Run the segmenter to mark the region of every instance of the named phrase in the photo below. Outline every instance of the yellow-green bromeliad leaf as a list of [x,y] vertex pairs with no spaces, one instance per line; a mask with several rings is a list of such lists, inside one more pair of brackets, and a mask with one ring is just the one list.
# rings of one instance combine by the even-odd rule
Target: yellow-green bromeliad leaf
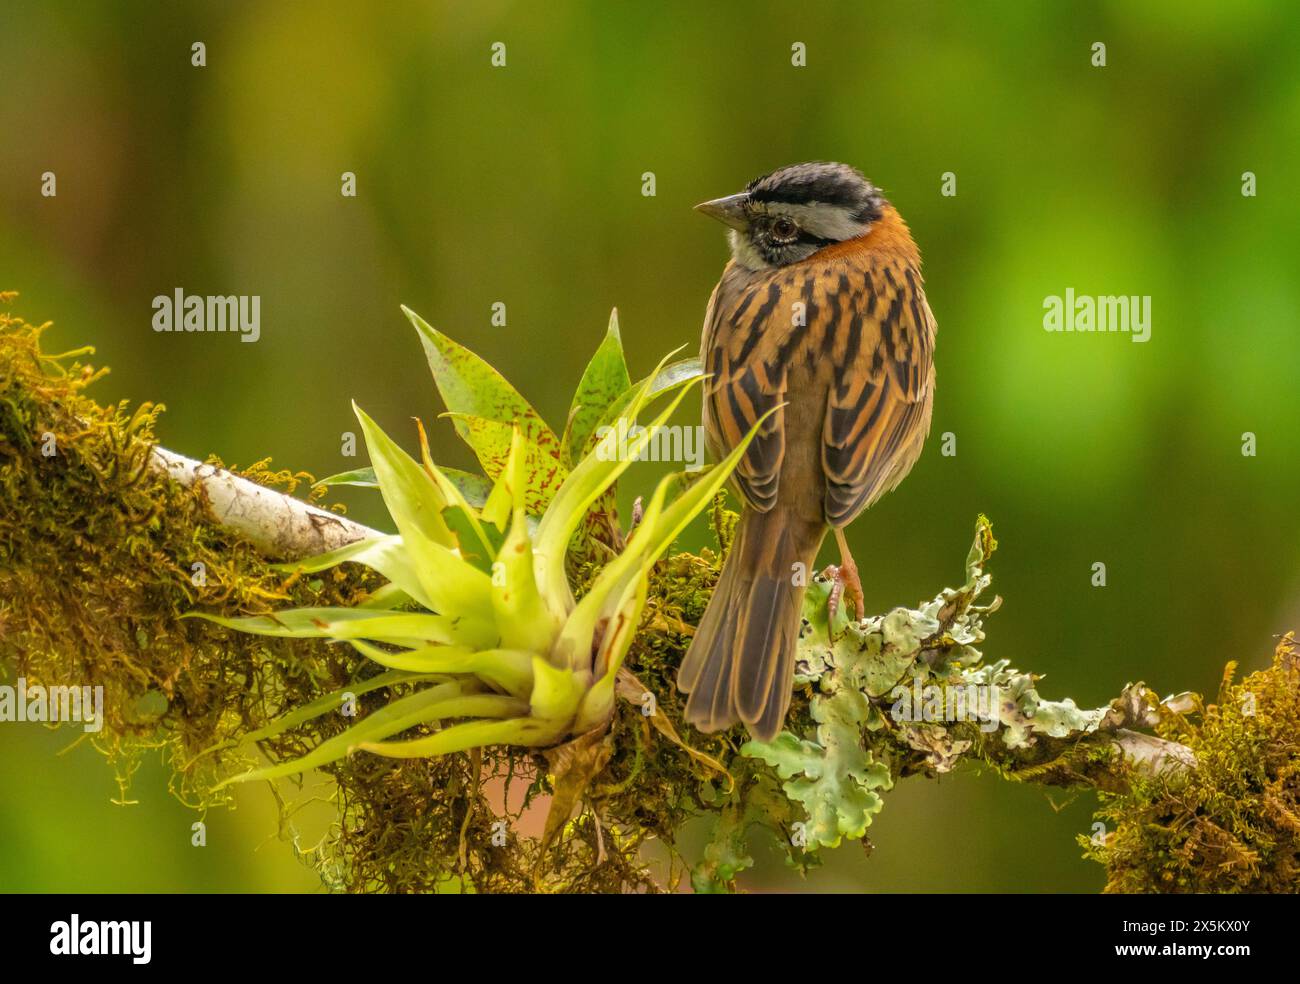
[[492,619],[491,580],[487,573],[462,557],[457,547],[457,539],[442,515],[448,503],[443,492],[422,466],[398,446],[362,411],[354,405],[386,505],[401,535],[401,543],[422,593],[421,602],[434,611],[454,613],[476,622],[490,623]]
[[[471,415],[450,412],[445,414],[474,449],[487,474],[496,479],[504,469],[516,433],[522,433],[523,429],[516,425]],[[525,506],[529,514],[536,516],[542,515],[567,476],[569,471],[553,450],[536,444],[524,436],[523,445],[525,452]]]
[[703,364],[697,356],[670,363],[666,360],[649,376],[632,385],[608,406],[583,446],[574,445],[574,457],[584,456],[591,452],[600,438],[604,429],[613,426],[620,416],[627,416],[630,405],[643,391],[648,402],[704,377]]
[[361,424],[366,445],[386,507],[404,537],[416,533],[433,543],[450,548],[455,546],[455,540],[442,518],[442,510],[449,504],[421,466],[404,451],[363,411],[353,402],[354,412]]
[[[583,705],[582,724],[602,719],[612,711],[616,679],[639,621],[651,568],[693,519],[704,510],[727,480],[772,410],[760,418],[732,452],[695,482],[668,506],[664,506],[669,489],[677,483],[677,476],[668,476],[660,482],[624,552],[603,570],[566,624],[566,634],[571,626],[585,626],[603,620],[607,628],[595,665],[596,677]],[[573,641],[562,637],[561,646]]]
[[[454,468],[440,467],[442,474],[452,482],[468,502],[476,508],[482,508],[492,487],[492,482],[484,476]],[[340,473],[320,479],[313,483],[313,487],[349,486],[378,489],[378,482],[373,467],[368,466]]]
[[575,464],[575,448],[579,457],[609,408],[632,387],[621,342],[617,310],[613,310],[606,335],[586,368],[572,401],[562,442],[562,459],[568,468]]
[[573,598],[565,572],[565,557],[572,535],[590,507],[621,475],[649,444],[675,411],[688,391],[685,387],[654,421],[642,428],[633,428],[637,415],[650,398],[650,383],[646,382],[632,401],[626,414],[620,418],[627,426],[615,426],[607,430],[594,449],[573,469],[540,522],[534,544],[539,588],[549,608],[555,613],[567,613],[573,606]]
[[497,649],[474,649],[467,647],[435,644],[397,650],[387,649],[364,640],[348,640],[354,648],[378,664],[406,672],[473,675],[523,700],[531,694],[534,682],[533,669],[534,653],[521,650]]
[[312,638],[337,640],[372,639],[401,644],[397,640],[412,640],[418,645],[482,645],[495,637],[495,628],[489,624],[480,624],[461,616],[424,613],[382,611],[360,608],[302,608],[282,610],[272,614],[229,618],[201,613],[187,613],[181,618],[199,618],[243,632],[273,637],[305,639]]
[[299,725],[333,711],[342,711],[350,705],[354,706],[356,698],[376,690],[394,686],[398,684],[433,681],[448,682],[445,676],[438,674],[415,673],[398,670],[389,670],[366,679],[356,681],[343,688],[326,694],[279,717],[270,724],[238,737],[212,746],[199,753],[186,764],[186,768],[196,760],[220,748],[226,748],[247,742],[255,742],[277,736]]
[[458,433],[475,452],[487,476],[496,480],[508,453],[511,429],[518,426],[537,459],[531,474],[537,476],[536,497],[544,501],[548,486],[542,481],[545,476],[558,475],[561,482],[565,471],[559,439],[529,403],[490,365],[474,353],[434,329],[411,310],[402,308],[419,334],[437,387]]
[[435,724],[443,718],[475,717],[506,718],[525,713],[527,705],[516,698],[483,692],[480,686],[474,683],[448,682],[431,687],[399,699],[373,712],[361,721],[341,734],[321,743],[308,754],[295,760],[266,767],[226,780],[214,787],[218,789],[230,783],[262,779],[273,779],[302,772],[337,761],[364,744],[375,742],[422,724]]

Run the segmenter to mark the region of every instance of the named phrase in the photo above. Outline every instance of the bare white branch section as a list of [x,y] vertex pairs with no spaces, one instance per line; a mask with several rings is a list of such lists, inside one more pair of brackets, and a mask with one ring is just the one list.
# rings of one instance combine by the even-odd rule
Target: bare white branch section
[[1195,753],[1189,748],[1181,744],[1127,729],[1120,729],[1113,735],[1113,740],[1128,761],[1142,771],[1150,775],[1169,775],[1185,769],[1195,768],[1197,764]]
[[160,447],[154,447],[150,465],[185,487],[200,490],[216,523],[241,535],[271,558],[294,559],[322,553],[362,539],[381,536],[379,532],[331,512],[317,508],[291,496],[266,488],[223,469],[179,455]]

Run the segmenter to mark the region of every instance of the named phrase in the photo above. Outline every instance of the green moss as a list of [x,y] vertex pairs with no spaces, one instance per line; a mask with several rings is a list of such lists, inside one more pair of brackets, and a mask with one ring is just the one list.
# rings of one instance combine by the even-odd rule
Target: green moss
[[[242,728],[254,728],[321,686],[346,682],[352,668],[333,653],[238,639],[174,617],[200,603],[230,610],[264,610],[286,598],[354,600],[366,587],[342,575],[306,584],[275,573],[247,546],[208,522],[200,497],[159,477],[146,465],[160,406],[101,408],[83,392],[104,373],[78,361],[91,350],[50,357],[40,350],[41,329],[0,314],[0,620],[0,649],[19,673],[42,682],[92,682],[105,686],[106,727],[99,741],[116,760],[141,742],[162,744],[177,764]],[[219,754],[182,776],[180,792],[200,796],[205,777],[223,761]],[[262,466],[252,476],[271,485],[278,478]]]
[[1170,716],[1158,727],[1161,736],[1188,746],[1196,755],[1197,767],[1166,778],[1134,777],[1128,792],[1104,794],[1098,817],[1108,830],[1101,842],[1081,836],[1086,855],[1108,867],[1107,892],[1248,893],[1296,892],[1300,885],[1300,649],[1291,633],[1278,644],[1271,666],[1233,684],[1234,664],[1229,664],[1217,701],[1200,711]]

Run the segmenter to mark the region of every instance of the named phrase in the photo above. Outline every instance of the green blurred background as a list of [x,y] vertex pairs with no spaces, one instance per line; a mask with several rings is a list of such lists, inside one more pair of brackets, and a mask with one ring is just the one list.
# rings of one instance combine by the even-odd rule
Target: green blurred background
[[[362,463],[339,455],[353,397],[396,435],[442,410],[400,302],[495,363],[551,421],[562,421],[572,388],[616,304],[634,376],[678,345],[696,346],[704,305],[726,257],[722,230],[689,209],[786,162],[832,158],[859,165],[901,209],[923,251],[929,299],[940,326],[934,436],[912,476],[851,529],[872,610],[913,603],[958,580],[977,513],[989,514],[1001,544],[993,569],[1005,607],[989,620],[986,653],[1047,674],[1043,692],[1095,706],[1136,678],[1163,692],[1216,689],[1226,659],[1263,666],[1279,632],[1300,624],[1297,272],[1300,5],[1282,2],[912,3],[31,3],[6,0],[0,12],[0,288],[21,290],[17,313],[56,324],[46,340],[57,349],[92,343],[112,370],[97,398],[164,401],[161,439],[174,450],[245,465],[261,457],[324,475]],[[166,773],[150,758],[135,776],[126,807],[106,766],[85,744],[58,756],[76,735],[11,725],[0,728],[0,890],[314,890],[316,879],[275,836],[274,805],[266,788],[241,790],[238,810],[210,813],[207,848],[189,847],[191,815],[168,794]],[[846,847],[807,882],[815,890],[1097,891],[1104,879],[1074,845],[1095,804],[969,774],[902,783],[871,830],[874,856]],[[180,287],[191,293],[261,295],[262,339],[153,333],[151,299]],[[1151,295],[1153,339],[1044,333],[1042,300],[1070,286],[1080,293]],[[432,433],[439,460],[465,468],[471,459],[443,422]],[[750,885],[795,885],[768,848]],[[346,497],[356,518],[382,524],[376,499]],[[624,481],[625,496],[651,487],[653,465]],[[358,197],[340,196],[341,172],[357,173]],[[1258,198],[1242,197],[1242,172],[1258,174]],[[45,170],[57,173],[57,198],[38,193]],[[207,67],[190,66],[192,42],[207,44]],[[956,457],[937,453],[943,431],[957,435]],[[505,42],[507,67],[490,66],[490,45]],[[957,197],[940,195],[941,174],[957,174]],[[1107,564],[1108,586],[1090,585],[1093,562]],[[1258,456],[1242,457],[1244,431],[1258,434]],[[1107,67],[1091,66],[1093,42],[1107,44]],[[507,327],[489,324],[495,301],[507,304]],[[792,43],[807,45],[807,67],[791,66]],[[644,171],[655,172],[657,196],[641,195]]]

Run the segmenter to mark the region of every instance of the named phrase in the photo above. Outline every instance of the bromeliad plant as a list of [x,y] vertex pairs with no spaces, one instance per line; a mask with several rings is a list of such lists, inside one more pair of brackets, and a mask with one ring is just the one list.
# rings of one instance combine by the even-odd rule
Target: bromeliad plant
[[[659,483],[622,549],[602,567],[580,599],[576,599],[565,567],[571,543],[582,526],[611,506],[614,482],[656,437],[701,374],[694,361],[660,365],[645,381],[630,386],[615,315],[579,386],[562,439],[488,364],[406,311],[419,333],[452,421],[484,467],[486,479],[436,466],[420,427],[421,461],[409,456],[354,403],[373,468],[326,479],[327,483],[376,485],[399,532],[357,542],[286,568],[316,573],[346,562],[365,564],[388,582],[357,608],[302,608],[243,618],[202,617],[240,631],[280,637],[328,639],[351,645],[385,671],[300,707],[245,739],[265,739],[341,707],[345,697],[399,684],[420,685],[302,756],[227,780],[271,779],[328,764],[356,751],[397,758],[435,756],[498,744],[542,748],[601,731],[613,716],[617,678],[643,611],[650,569],[692,519],[710,504],[745,450],[753,431],[729,456],[674,496],[682,478],[672,474]],[[636,420],[654,399],[676,392],[664,410],[642,428]],[[387,740],[423,725],[417,737]]]

